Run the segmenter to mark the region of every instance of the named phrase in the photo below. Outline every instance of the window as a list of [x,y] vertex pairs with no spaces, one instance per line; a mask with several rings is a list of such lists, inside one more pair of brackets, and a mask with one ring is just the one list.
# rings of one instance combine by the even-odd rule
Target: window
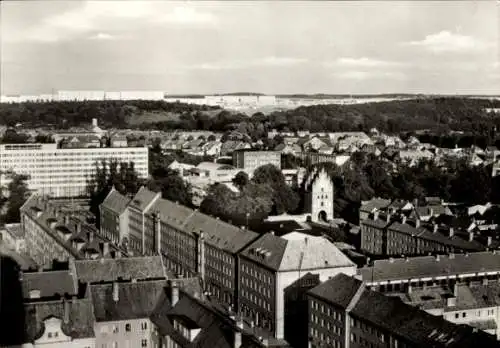
[[463,312],[462,315],[463,318],[467,317],[466,316],[466,312]]
[[147,347],[147,339],[142,339],[141,342],[141,347]]
[[458,319],[459,317],[459,313],[455,313],[455,319]]
[[113,333],[118,333],[119,331],[119,329],[117,325],[114,325],[113,328]]
[[142,322],[141,324],[141,328],[142,330],[146,330],[147,328],[147,322]]
[[125,326],[125,328],[126,332],[130,332],[131,330],[131,324],[129,323],[128,322]]
[[48,334],[48,338],[52,338],[52,332],[49,332]]

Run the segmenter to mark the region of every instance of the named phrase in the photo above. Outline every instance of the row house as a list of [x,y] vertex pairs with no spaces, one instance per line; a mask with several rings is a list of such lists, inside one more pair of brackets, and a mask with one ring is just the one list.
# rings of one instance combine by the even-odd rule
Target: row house
[[129,239],[128,226],[128,212],[127,207],[131,200],[121,194],[113,187],[102,203],[99,207],[100,219],[100,229],[101,235],[117,245],[120,245],[125,238]]
[[118,248],[99,236],[96,229],[91,225],[87,224],[83,217],[64,211],[58,206],[44,197],[33,194],[27,200],[20,209],[21,219],[21,227],[25,234],[26,250],[30,257],[41,267],[48,268],[52,267],[53,261],[66,262],[76,259],[110,257],[120,252]]
[[396,258],[374,261],[372,265],[360,268],[357,273],[369,287],[380,292],[404,291],[409,288],[418,289],[439,285],[444,286],[452,286],[456,284],[481,284],[485,281],[498,282],[500,278],[500,252],[494,251],[472,253]]
[[453,324],[440,317],[432,315],[402,302],[400,299],[383,295],[366,287],[362,281],[344,274],[340,274],[314,288],[308,292],[309,311],[309,347],[314,348],[326,347],[341,348],[382,347],[414,348],[421,347],[451,348],[468,347],[475,345],[483,347],[497,347],[498,343],[495,337],[486,333],[478,332],[471,327]]
[[286,314],[293,311],[294,303],[286,299],[285,293],[288,293],[290,286],[307,274],[316,275],[323,281],[339,273],[355,274],[357,266],[324,237],[316,237],[297,232],[293,232],[282,237],[278,237],[271,233],[264,234],[243,250],[240,254],[240,271],[239,312],[246,320],[256,327],[264,329],[274,337],[280,339],[288,339],[285,335],[285,326],[293,325],[294,317]]

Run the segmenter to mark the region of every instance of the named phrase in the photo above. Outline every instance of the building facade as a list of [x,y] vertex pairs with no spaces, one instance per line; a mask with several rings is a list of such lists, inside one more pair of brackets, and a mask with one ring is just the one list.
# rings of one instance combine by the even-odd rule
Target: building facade
[[117,245],[121,245],[124,238],[129,238],[128,228],[129,226],[128,215],[128,211],[127,207],[130,201],[131,200],[122,195],[113,187],[103,202],[99,207],[100,215],[100,229],[101,235]]
[[233,152],[233,165],[237,168],[239,168],[247,170],[252,171],[261,166],[271,164],[281,170],[281,153],[277,151],[257,151],[239,150]]
[[132,162],[140,178],[148,178],[148,149],[144,147],[128,148],[78,148],[63,149],[57,148],[57,144],[44,144],[35,143],[31,144],[0,144],[0,173],[0,185],[6,185],[9,181],[9,177],[3,173],[12,171],[18,174],[24,174],[28,176],[27,182],[29,189],[44,195],[49,195],[53,197],[75,197],[88,195],[87,189],[88,181],[95,172],[96,165],[104,161],[108,163],[113,160],[120,162]]

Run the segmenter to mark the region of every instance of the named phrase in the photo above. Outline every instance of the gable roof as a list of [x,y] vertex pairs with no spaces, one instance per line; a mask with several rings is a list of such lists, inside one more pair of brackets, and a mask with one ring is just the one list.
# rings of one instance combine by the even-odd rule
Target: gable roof
[[90,286],[90,292],[94,309],[95,318],[97,322],[113,321],[146,318],[150,316],[158,302],[162,294],[165,290],[166,280],[160,280],[158,281],[122,282],[117,282],[118,290],[118,301],[114,301],[113,296],[113,284],[96,284]]
[[123,195],[119,192],[113,187],[102,203],[101,206],[114,212],[120,216],[127,208],[127,206],[131,200],[127,197]]
[[161,195],[162,194],[151,191],[145,187],[143,185],[130,202],[129,205],[131,207],[139,210],[143,213],[150,205],[152,203],[161,196]]
[[77,287],[76,282],[71,273],[66,270],[62,271],[55,271],[37,272],[23,273],[21,282],[22,284],[23,295],[25,299],[30,298],[30,291],[36,290],[40,291],[40,298],[51,297],[58,295],[62,296],[66,294],[69,295],[77,295]]
[[146,256],[144,257],[133,257],[109,259],[89,260],[75,260],[71,265],[78,280],[82,283],[91,283],[116,281],[120,279],[126,280],[135,279],[165,279],[166,275],[163,266],[161,256]]
[[363,282],[355,278],[346,275],[346,274],[341,273],[326,281],[309,291],[310,294],[318,298],[342,308],[347,308],[358,291],[363,286]]
[[371,212],[375,209],[382,209],[387,207],[391,204],[391,200],[387,199],[378,198],[374,198],[368,201],[362,201],[361,206],[359,210],[365,212]]

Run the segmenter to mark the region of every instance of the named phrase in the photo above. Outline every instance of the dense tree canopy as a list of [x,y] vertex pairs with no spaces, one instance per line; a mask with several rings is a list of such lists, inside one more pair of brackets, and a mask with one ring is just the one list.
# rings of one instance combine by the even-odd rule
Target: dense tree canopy
[[26,200],[28,196],[29,192],[26,181],[28,179],[27,176],[13,173],[9,173],[8,176],[10,180],[9,184],[7,186],[8,197],[7,198],[0,196],[0,212],[5,205],[5,214],[0,217],[0,222],[5,223],[16,223],[20,222],[20,212],[19,210]]

